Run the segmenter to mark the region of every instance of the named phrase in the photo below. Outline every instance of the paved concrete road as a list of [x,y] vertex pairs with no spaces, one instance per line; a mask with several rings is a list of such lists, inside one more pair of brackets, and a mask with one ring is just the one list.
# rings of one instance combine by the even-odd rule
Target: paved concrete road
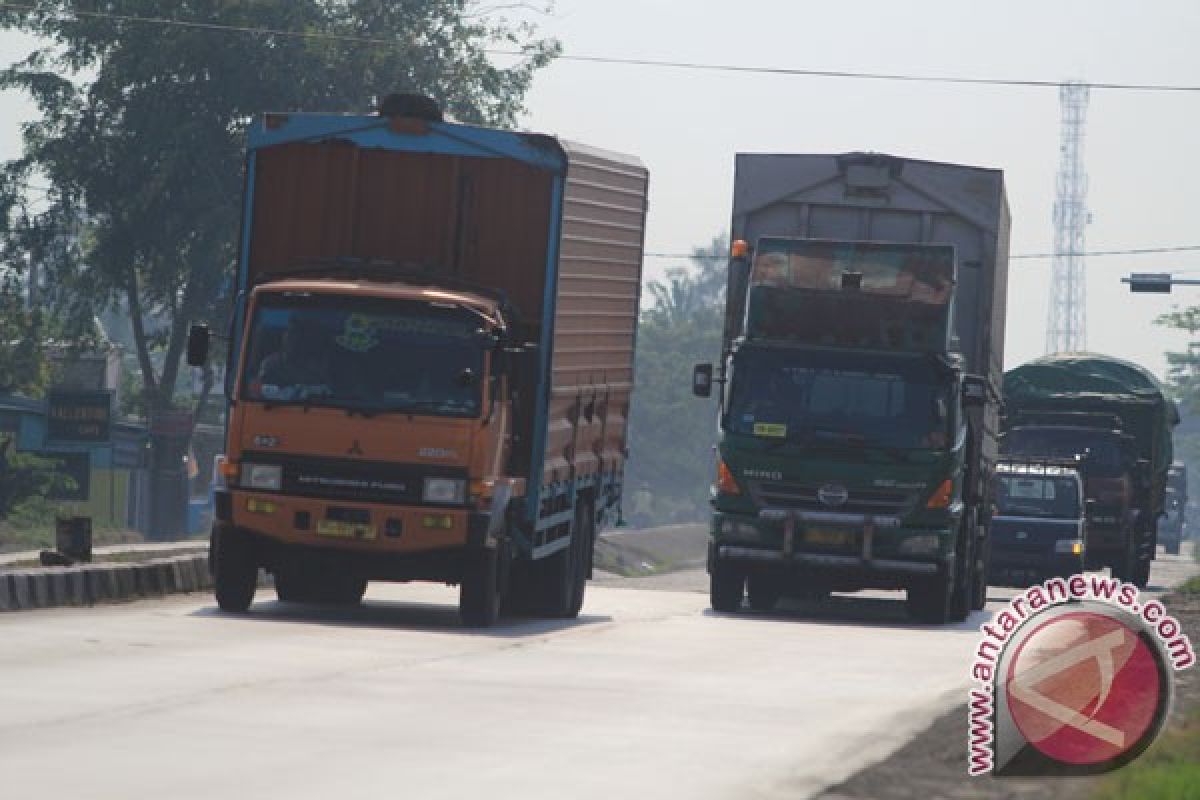
[[[265,591],[249,617],[220,616],[207,596],[98,608],[0,615],[0,784],[6,797],[82,798],[420,798],[747,798],[804,797],[892,751],[961,697],[969,657],[983,613],[960,626],[938,629],[909,624],[888,595],[838,597],[828,606],[772,615],[719,616],[708,613],[701,572],[673,578],[693,582],[657,592],[604,582],[590,588],[584,615],[575,623],[513,622],[483,634],[457,627],[454,589],[430,586],[372,586],[364,608],[340,611],[279,604]],[[1156,564],[1155,584],[1175,583],[1195,567],[1187,559],[1166,557]]]

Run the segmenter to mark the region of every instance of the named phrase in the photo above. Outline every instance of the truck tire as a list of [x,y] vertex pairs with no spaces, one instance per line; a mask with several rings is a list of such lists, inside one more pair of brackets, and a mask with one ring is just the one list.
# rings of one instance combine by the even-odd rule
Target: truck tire
[[712,559],[710,574],[710,605],[714,611],[729,613],[736,612],[741,608],[746,582],[746,577],[735,565],[714,555]]
[[971,519],[971,515],[967,514],[961,526],[956,549],[955,566],[951,590],[948,621],[959,622],[967,618],[974,602],[976,593],[976,555],[978,540]]
[[499,547],[469,554],[460,586],[459,611],[461,621],[466,627],[485,628],[494,625],[499,617],[502,601]]
[[586,579],[586,551],[587,517],[586,506],[582,504],[578,507],[569,545],[553,554],[530,565],[531,593],[530,611],[535,615],[552,618],[569,619],[576,618],[581,610]]
[[1140,559],[1139,550],[1135,532],[1130,532],[1120,553],[1116,556],[1116,560],[1112,565],[1112,574],[1123,581],[1136,584],[1136,580]]
[[245,613],[252,604],[257,586],[258,566],[254,559],[253,547],[247,535],[231,527],[214,526],[210,545],[215,597],[220,610],[231,613]]
[[991,546],[990,531],[985,531],[985,535],[977,540],[978,548],[977,556],[975,560],[976,566],[976,572],[973,578],[973,586],[971,610],[981,610],[985,608],[987,601],[988,579],[990,571],[990,560]]
[[962,582],[954,580],[947,570],[940,568],[936,575],[917,582],[908,587],[906,597],[906,608],[911,618],[919,622],[929,624],[946,624],[956,620],[953,605],[956,583]]
[[755,611],[762,612],[768,612],[774,610],[778,603],[782,593],[778,580],[773,576],[760,574],[747,576],[747,597],[749,606]]
[[589,502],[584,504],[576,522],[576,531],[579,542],[579,550],[577,555],[576,576],[571,602],[571,612],[569,616],[573,618],[579,614],[583,606],[586,589],[587,581],[591,574],[592,565],[595,543],[595,516],[593,506]]

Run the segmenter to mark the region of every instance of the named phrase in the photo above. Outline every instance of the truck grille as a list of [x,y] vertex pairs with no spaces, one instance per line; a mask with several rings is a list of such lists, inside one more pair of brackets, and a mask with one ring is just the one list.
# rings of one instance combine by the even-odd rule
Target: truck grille
[[294,456],[266,453],[247,453],[242,457],[249,462],[281,465],[283,470],[281,493],[287,495],[328,499],[396,504],[415,504],[420,502],[424,477],[467,478],[465,470],[429,465],[415,465],[316,457]]
[[759,507],[794,509],[812,511],[841,512],[880,515],[900,515],[913,505],[915,498],[913,494],[902,491],[850,488],[846,502],[837,506],[826,505],[818,498],[819,486],[788,482],[772,482],[762,481],[750,483],[751,495]]

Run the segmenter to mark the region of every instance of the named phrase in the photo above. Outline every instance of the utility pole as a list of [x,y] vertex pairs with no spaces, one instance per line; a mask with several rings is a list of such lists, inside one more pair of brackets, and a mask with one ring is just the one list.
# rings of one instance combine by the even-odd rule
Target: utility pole
[[1086,206],[1088,178],[1083,163],[1083,150],[1089,92],[1089,87],[1081,81],[1070,81],[1060,86],[1060,101],[1062,116],[1059,170],[1057,176],[1057,197],[1054,210],[1055,255],[1052,270],[1052,282],[1046,330],[1046,354],[1086,351],[1086,274],[1083,254],[1086,250],[1085,227],[1092,220]]

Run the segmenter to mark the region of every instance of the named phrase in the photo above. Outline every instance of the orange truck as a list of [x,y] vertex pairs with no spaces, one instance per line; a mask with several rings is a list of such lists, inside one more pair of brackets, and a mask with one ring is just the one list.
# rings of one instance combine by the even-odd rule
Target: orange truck
[[[272,573],[280,601],[357,604],[369,581],[433,581],[459,585],[459,611],[465,625],[489,626],[505,608],[536,616],[571,618],[581,609],[597,531],[620,517],[641,277],[648,176],[639,160],[546,136],[450,123],[426,97],[391,96],[371,115],[266,114],[249,133],[236,297],[228,348],[226,449],[219,461],[210,557],[219,607],[242,613],[252,605],[260,569]],[[212,334],[197,324],[189,335],[188,363],[206,364]]]

